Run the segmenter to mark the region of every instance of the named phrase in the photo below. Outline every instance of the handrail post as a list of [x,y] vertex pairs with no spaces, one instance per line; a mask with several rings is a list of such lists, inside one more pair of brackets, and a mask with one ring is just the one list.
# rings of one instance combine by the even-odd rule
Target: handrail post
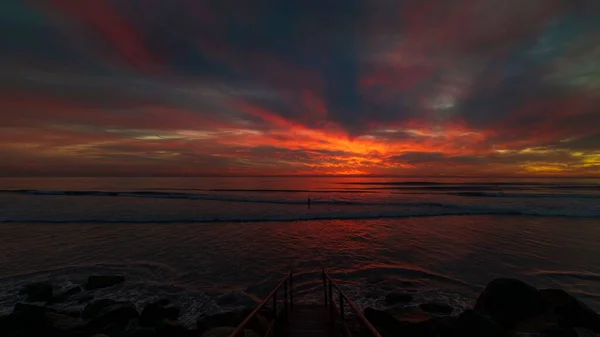
[[277,319],[278,314],[277,311],[277,291],[276,291],[273,296],[273,305],[274,319]]
[[[284,296],[286,296],[285,300],[287,303],[287,296],[290,295],[289,302],[293,302],[292,279],[292,272],[290,269],[290,273],[284,278],[281,281],[249,315],[242,321],[228,337],[239,337],[243,335],[244,329],[251,321],[253,317],[260,313],[260,310],[267,307],[271,298],[273,301],[273,305],[272,309],[274,313],[273,318],[270,323],[268,333],[267,335],[273,336],[278,333],[274,330],[278,330],[280,326],[277,321],[279,317],[279,313],[277,309],[277,295],[279,291],[283,289],[285,293]],[[286,311],[286,320],[288,314]],[[287,312],[288,307],[286,307]]]
[[285,282],[284,285],[284,303],[285,319],[287,322],[289,314],[288,299],[288,282]]
[[343,322],[344,319],[344,298],[342,293],[340,292],[339,296],[340,308],[340,317]]
[[[340,292],[339,296],[340,306],[340,321],[342,326],[345,326],[344,317],[344,297],[341,291]],[[346,329],[341,329],[342,331],[342,336],[346,337]]]
[[322,277],[324,293],[324,297],[325,305],[327,306],[329,305],[328,300],[327,287],[326,276],[324,268],[322,270]]
[[293,296],[293,272],[294,271],[290,270],[289,277],[289,287],[290,305],[290,306],[292,310],[294,305]]
[[335,316],[334,314],[335,306],[334,302],[333,301],[332,282],[332,279],[328,279],[329,283],[329,287],[328,288],[329,292],[328,294],[328,298],[330,309],[330,313],[331,323],[333,324]]

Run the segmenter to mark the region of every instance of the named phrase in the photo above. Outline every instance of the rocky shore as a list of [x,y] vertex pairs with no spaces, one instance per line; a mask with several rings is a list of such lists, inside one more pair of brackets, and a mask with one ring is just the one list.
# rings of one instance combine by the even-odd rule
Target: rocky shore
[[[364,309],[364,315],[377,329],[383,337],[521,337],[589,337],[600,336],[600,316],[576,298],[561,289],[539,289],[519,280],[502,278],[490,282],[478,298],[474,307],[463,312],[456,316],[446,316],[453,308],[437,303],[422,304],[417,308],[408,309],[402,308],[390,309],[383,311],[368,308]],[[398,293],[388,295],[385,301],[389,304],[400,303],[404,305],[412,301],[412,295]]]
[[[383,337],[577,337],[600,336],[600,316],[574,297],[561,289],[538,289],[517,279],[498,279],[489,283],[477,300],[474,307],[459,313],[453,308],[441,303],[431,303],[413,304],[413,296],[409,293],[390,293],[384,298],[389,309],[384,311],[366,307],[363,314],[377,329]],[[179,321],[181,314],[180,309],[165,299],[137,307],[131,302],[108,299],[95,299],[96,290],[121,286],[126,279],[119,275],[93,275],[83,284],[58,292],[51,282],[39,282],[26,285],[19,290],[24,302],[15,304],[12,313],[0,317],[0,336],[5,337],[219,337],[227,336],[246,318],[253,308],[198,317],[194,327],[184,326]],[[244,336],[263,336],[267,329],[271,313],[267,311],[252,319],[245,332]],[[59,303],[75,301],[81,305],[77,308],[60,308]],[[362,336],[360,325],[355,321],[350,321],[355,336]]]
[[[125,282],[125,277],[118,275],[95,275],[88,278],[86,283],[64,291],[57,291],[51,282],[38,282],[26,285],[18,293],[26,300],[15,305],[12,313],[0,317],[0,336],[5,337],[151,337],[226,337],[246,318],[253,308],[249,308],[235,312],[229,312],[197,317],[196,326],[192,328],[186,327],[179,322],[180,310],[165,299],[148,304],[139,309],[131,302],[108,299],[94,299],[95,290],[119,286]],[[260,336],[266,332],[269,312],[262,316],[255,317],[248,326],[245,336]],[[57,308],[57,304],[67,301],[72,302],[76,300],[84,309]]]

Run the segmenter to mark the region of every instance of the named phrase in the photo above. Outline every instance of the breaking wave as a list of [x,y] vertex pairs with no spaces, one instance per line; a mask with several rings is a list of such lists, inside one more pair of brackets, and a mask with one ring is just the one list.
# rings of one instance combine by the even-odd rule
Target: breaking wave
[[[460,216],[495,215],[529,216],[550,217],[585,218],[600,218],[600,211],[592,212],[553,210],[497,210],[482,208],[478,209],[474,209],[468,210],[436,210],[432,209],[419,211],[409,211],[394,213],[388,213],[368,214],[370,213],[344,215],[337,214],[329,215],[325,214],[321,215],[274,216],[246,217],[218,217],[196,218],[170,218],[166,219],[144,218],[133,219],[129,218],[95,219],[91,218],[63,219],[10,218],[0,218],[0,223],[116,223],[207,223],[229,223],[233,222],[242,223],[265,222],[287,222],[333,220],[358,220],[425,217]],[[448,208],[455,207],[450,204]],[[461,206],[454,206],[458,208]]]

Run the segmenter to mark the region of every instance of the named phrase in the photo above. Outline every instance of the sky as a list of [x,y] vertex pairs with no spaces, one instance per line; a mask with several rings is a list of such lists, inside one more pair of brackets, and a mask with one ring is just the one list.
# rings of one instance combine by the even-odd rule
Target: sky
[[600,1],[590,0],[184,0],[2,0],[0,10],[0,176],[167,176],[215,174],[248,175],[349,175],[600,176]]

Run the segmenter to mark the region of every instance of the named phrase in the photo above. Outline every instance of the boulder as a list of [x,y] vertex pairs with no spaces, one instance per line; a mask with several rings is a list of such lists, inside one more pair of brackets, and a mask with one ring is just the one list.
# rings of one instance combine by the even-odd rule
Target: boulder
[[[252,308],[248,308],[240,311],[221,313],[209,316],[200,316],[197,320],[197,330],[200,335],[209,329],[215,327],[236,327],[243,322],[254,309]],[[260,335],[264,335],[265,334],[269,324],[269,319],[265,317],[262,312],[251,319],[246,327],[246,329],[254,331]]]
[[553,331],[559,328],[557,317],[553,315],[548,314],[544,314],[534,318],[530,320],[524,321],[518,324],[514,330],[518,332],[527,333],[543,333]]
[[81,318],[85,320],[91,319],[95,317],[99,314],[101,310],[105,308],[119,303],[120,302],[110,299],[102,299],[91,302],[86,306],[81,314]]
[[139,322],[140,326],[149,327],[155,327],[165,319],[176,320],[178,319],[180,312],[179,308],[173,307],[166,307],[163,300],[158,302],[150,303],[143,309],[141,313]]
[[53,310],[49,308],[37,305],[28,304],[24,303],[16,303],[13,309],[13,314],[16,313],[22,314],[29,317],[35,317],[40,318],[49,310]]
[[[215,327],[205,332],[200,336],[205,337],[227,337],[236,330],[232,327]],[[244,332],[242,336],[247,337],[259,337],[259,335],[254,332],[250,330],[244,330]]]
[[66,315],[54,312],[46,312],[44,319],[44,324],[46,325],[47,329],[46,335],[55,336],[66,336],[73,335],[77,333],[83,334],[85,327],[85,323],[81,319]]
[[575,328],[574,330],[576,334],[577,337],[596,337],[598,336],[594,331],[583,328]]
[[2,336],[9,336],[13,335],[20,336],[56,336],[75,335],[83,332],[84,322],[69,312],[62,310],[27,304],[17,303],[13,311],[8,317],[5,325],[0,328],[0,332]]
[[50,312],[72,317],[79,318],[80,314],[78,313],[80,312],[63,309],[46,307],[37,305],[22,303],[16,303],[13,309],[13,313],[17,313],[22,314],[28,317],[42,317],[48,312]]
[[489,318],[474,310],[467,310],[460,315],[456,320],[453,327],[453,334],[450,336],[465,337],[504,337],[509,336],[508,330],[504,328]]
[[14,314],[8,314],[10,315],[6,315],[0,316],[0,334],[3,336],[12,336],[16,333],[18,326],[16,319]]
[[435,303],[424,303],[419,305],[420,308],[424,311],[428,313],[436,314],[440,314],[447,315],[452,313],[454,309],[450,306],[445,304]]
[[37,282],[26,285],[20,289],[18,295],[27,295],[27,301],[34,302],[45,302],[51,300],[53,296],[53,287],[52,283],[48,282]]
[[186,331],[185,337],[198,337],[202,336],[198,333],[198,330],[194,329],[190,329]]
[[220,313],[208,316],[204,316],[198,317],[197,322],[197,328],[200,334],[207,330],[214,327],[236,327],[250,314],[252,310],[248,309],[241,311]]
[[83,295],[79,297],[78,296],[77,303],[80,304],[89,303],[91,301],[95,298],[93,295]]
[[129,320],[133,319],[137,319],[139,315],[136,308],[134,304],[127,302],[117,302],[117,303],[103,307],[95,316],[89,320],[87,327],[94,330],[98,328],[106,327],[112,324],[126,324]]
[[394,305],[400,303],[408,303],[413,301],[413,297],[411,294],[394,292],[386,295],[385,300],[388,305]]
[[386,312],[370,308],[364,308],[364,314],[365,318],[379,331],[384,335],[397,336],[404,335],[408,324],[400,321],[394,318],[393,316]]
[[416,307],[412,306],[407,307],[403,306],[395,306],[385,310],[386,312],[390,314],[395,318],[400,321],[417,323],[426,321],[435,317],[435,315],[425,312],[417,306]]
[[93,276],[89,276],[88,280],[85,286],[86,290],[90,290],[109,287],[125,282],[125,278],[120,275],[95,275]]
[[543,300],[546,306],[547,312],[557,317],[558,326],[562,328],[575,328],[579,327],[588,329],[597,333],[600,333],[600,316],[594,311],[565,291],[557,289],[545,289],[538,291]]
[[246,293],[241,291],[237,291],[229,293],[222,295],[216,299],[216,304],[222,307],[231,306],[238,305],[236,306],[252,307],[258,305],[255,299],[251,297]]
[[81,287],[77,286],[69,289],[66,291],[53,295],[53,296],[48,302],[48,304],[59,303],[66,301],[69,297],[76,294],[81,292],[82,291]]
[[438,317],[419,322],[410,322],[398,320],[388,313],[384,311],[377,310],[370,308],[366,308],[364,311],[364,315],[379,332],[383,336],[396,336],[411,337],[434,336],[448,336],[452,331],[455,318],[453,317]]
[[427,335],[430,336],[450,336],[454,330],[454,326],[457,318],[452,316],[442,316],[440,317],[436,317],[420,323],[418,323],[422,326],[426,327]]
[[138,327],[139,328],[132,329],[124,332],[116,336],[119,337],[154,337],[158,336],[154,328],[150,328]]
[[530,320],[544,312],[545,307],[545,303],[543,298],[536,288],[526,283],[516,279],[500,278],[489,283],[476,302],[475,309],[481,313],[490,317],[496,322],[506,329],[512,329],[521,323]]
[[158,337],[184,337],[187,333],[187,329],[181,325],[182,324],[175,320],[166,319],[158,323],[156,328],[156,332]]

